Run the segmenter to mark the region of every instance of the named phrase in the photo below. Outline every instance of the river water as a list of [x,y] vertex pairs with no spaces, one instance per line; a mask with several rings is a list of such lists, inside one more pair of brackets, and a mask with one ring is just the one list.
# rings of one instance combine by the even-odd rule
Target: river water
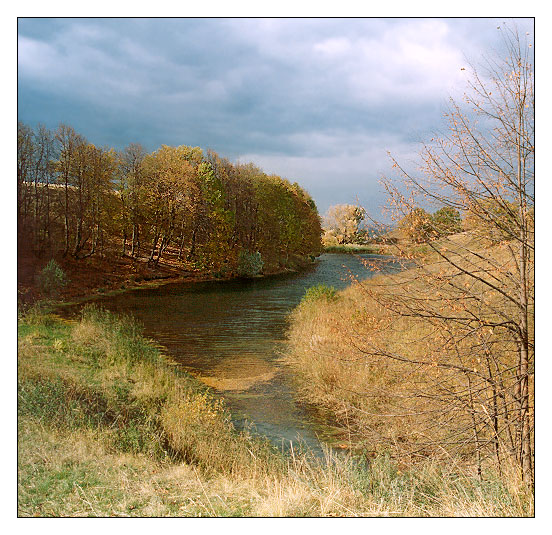
[[[357,256],[326,253],[304,272],[249,280],[241,280],[170,284],[154,289],[140,289],[104,298],[98,304],[114,312],[131,314],[141,322],[146,336],[154,339],[184,368],[223,396],[232,413],[235,426],[239,428],[246,426],[253,432],[264,435],[276,444],[286,447],[292,442],[302,442],[315,451],[320,451],[320,440],[328,440],[329,428],[294,400],[294,388],[290,370],[279,363],[285,340],[288,313],[299,303],[308,287],[324,284],[340,289],[351,283],[351,277],[367,278],[374,275]],[[398,271],[401,264],[389,257],[374,255],[360,255],[380,265],[385,272]]]

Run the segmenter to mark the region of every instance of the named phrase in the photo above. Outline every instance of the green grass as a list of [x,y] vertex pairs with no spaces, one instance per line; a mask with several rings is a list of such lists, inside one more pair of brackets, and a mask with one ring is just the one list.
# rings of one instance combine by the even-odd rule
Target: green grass
[[322,284],[321,284],[308,288],[303,297],[301,303],[305,303],[318,300],[323,299],[330,301],[334,300],[338,298],[337,291],[334,286],[329,286]]
[[[80,487],[88,485],[88,479],[81,477],[84,472],[77,459],[51,470],[42,464],[38,471],[35,463],[28,459],[33,456],[31,445],[39,440],[28,433],[33,429],[44,437],[58,436],[61,441],[83,437],[93,438],[102,451],[115,455],[128,454],[147,457],[152,463],[192,463],[202,471],[247,477],[283,466],[283,457],[265,441],[234,430],[228,413],[220,403],[205,387],[170,363],[156,348],[142,337],[136,324],[129,318],[119,318],[93,307],[86,307],[78,323],[70,323],[32,310],[19,323],[18,417],[20,432],[20,511],[35,510],[39,499],[48,500],[46,488],[61,493],[74,492],[77,487],[66,482],[78,478]],[[40,483],[28,484],[35,474]]]

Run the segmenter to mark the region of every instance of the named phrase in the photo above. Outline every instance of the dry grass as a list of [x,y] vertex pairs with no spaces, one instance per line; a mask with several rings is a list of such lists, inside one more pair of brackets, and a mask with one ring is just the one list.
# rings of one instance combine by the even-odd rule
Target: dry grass
[[[408,417],[388,419],[400,412],[422,414],[427,407],[423,403],[403,409],[403,400],[413,393],[409,386],[416,390],[442,378],[444,372],[437,366],[445,363],[442,354],[450,353],[447,343],[451,337],[446,320],[432,319],[427,316],[468,315],[463,288],[470,286],[468,296],[480,293],[480,301],[488,300],[490,312],[495,304],[503,311],[513,307],[505,302],[496,303],[489,290],[468,280],[464,275],[452,273],[446,262],[434,261],[423,266],[424,275],[420,276],[420,269],[412,269],[393,275],[378,275],[366,281],[356,283],[340,292],[337,299],[305,299],[293,313],[290,324],[288,351],[284,360],[297,374],[304,399],[331,411],[360,441],[383,435],[389,444],[404,440],[405,435],[416,433],[418,429],[407,430],[415,421]],[[497,264],[504,273],[511,268],[511,259],[503,248],[497,248],[492,252],[493,266],[458,253],[451,256],[457,265],[473,267],[478,262],[480,270],[494,276],[493,270]],[[487,338],[486,342],[497,347],[500,342],[505,350],[511,350],[498,334]],[[469,238],[463,234],[455,237],[461,249]],[[422,365],[412,365],[391,357],[403,356]],[[454,291],[443,281],[452,278],[459,289]],[[467,335],[463,343],[456,345],[461,348],[468,347],[471,340]],[[481,365],[473,354],[469,366]],[[433,284],[426,284],[431,277]]]
[[[333,417],[342,430],[341,438],[352,450],[374,459],[388,451],[403,471],[424,469],[427,463],[437,462],[442,467],[455,463],[463,474],[461,481],[468,482],[473,466],[473,433],[469,411],[449,393],[466,389],[466,377],[447,367],[450,363],[462,365],[482,374],[486,373],[483,347],[492,347],[495,360],[508,370],[518,346],[499,329],[461,329],[454,323],[438,317],[470,315],[470,302],[486,303],[486,308],[477,310],[477,314],[485,313],[487,322],[495,314],[515,314],[510,304],[497,298],[484,286],[453,270],[433,253],[421,268],[408,270],[396,275],[379,275],[367,281],[354,284],[331,299],[305,299],[292,315],[288,337],[288,348],[284,360],[295,372],[301,397],[307,402]],[[448,477],[440,477],[439,493],[426,512],[438,510],[444,515],[503,515],[502,503],[489,502],[488,489],[463,495],[461,487],[456,488]],[[486,249],[484,258],[464,253],[467,247],[474,247],[472,235],[463,233],[447,241],[448,253],[456,265],[480,271],[481,276],[505,281],[503,274],[514,270],[507,245]],[[522,489],[519,473],[503,461],[501,478],[496,476],[497,468],[492,459],[483,459],[483,478],[494,481],[518,515],[532,515],[532,497]],[[515,377],[506,370],[501,378],[515,382]],[[440,281],[453,280],[457,290]],[[481,399],[488,404],[488,394],[482,390]],[[478,301],[472,300],[471,295],[478,295]]]

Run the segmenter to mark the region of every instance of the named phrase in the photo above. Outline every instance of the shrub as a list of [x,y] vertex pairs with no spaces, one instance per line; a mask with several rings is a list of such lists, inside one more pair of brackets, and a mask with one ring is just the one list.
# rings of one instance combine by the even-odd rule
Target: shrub
[[244,277],[253,277],[261,273],[264,266],[264,261],[262,260],[261,253],[259,252],[252,253],[246,250],[241,250],[238,260],[238,275]]
[[320,299],[324,299],[328,301],[332,301],[337,299],[337,290],[333,286],[329,286],[322,284],[321,284],[308,288],[301,302],[303,303],[311,301],[315,301]]
[[69,282],[64,272],[54,259],[51,259],[48,263],[37,276],[37,283],[40,290],[43,294],[49,297],[56,297],[61,289]]
[[447,206],[440,209],[433,214],[432,219],[433,225],[435,230],[439,236],[447,236],[458,233],[462,231],[462,222],[460,214],[458,210]]
[[414,208],[411,212],[402,219],[398,224],[398,228],[405,233],[410,240],[416,243],[423,243],[428,241],[433,234],[432,216],[427,211],[422,208]]

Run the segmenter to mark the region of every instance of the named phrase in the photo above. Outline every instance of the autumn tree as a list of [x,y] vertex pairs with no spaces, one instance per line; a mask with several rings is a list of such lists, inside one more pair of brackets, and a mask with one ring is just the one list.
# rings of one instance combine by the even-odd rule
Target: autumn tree
[[398,227],[412,242],[420,243],[428,241],[433,235],[432,217],[425,209],[418,207],[414,207],[398,222]]
[[76,144],[73,156],[71,172],[72,192],[75,200],[73,208],[75,222],[74,243],[71,254],[76,258],[82,258],[93,255],[101,241],[105,225],[109,224],[113,217],[113,212],[109,209],[113,195],[112,181],[115,173],[116,159],[113,151],[100,148],[86,142]]
[[54,157],[53,134],[42,125],[39,125],[35,131],[30,127],[18,122],[18,185],[17,189],[18,203],[18,234],[20,243],[31,249],[40,255],[50,240],[50,193],[49,186],[54,181],[52,163]]
[[177,147],[164,146],[149,155],[139,144],[131,144],[119,153],[90,143],[70,126],[61,124],[54,133],[40,126],[36,131],[20,122],[18,126],[18,166],[17,175],[18,239],[27,252],[39,255],[47,251],[54,256],[60,252],[77,260],[116,249],[125,257],[130,245],[130,256],[136,259],[145,255],[151,267],[155,267],[165,255],[184,266],[189,261],[196,268],[233,275],[237,272],[240,258],[259,259],[255,266],[265,265],[264,258],[270,258],[270,268],[286,265],[291,257],[318,254],[320,247],[320,222],[314,202],[299,186],[279,177],[269,177],[253,164],[235,164],[211,151],[206,154],[198,147],[181,146]]
[[36,148],[34,190],[35,201],[34,220],[35,236],[34,245],[36,253],[40,256],[46,251],[52,249],[52,237],[53,233],[52,224],[53,214],[51,209],[52,205],[52,194],[50,186],[55,182],[54,165],[56,155],[54,141],[54,133],[48,129],[43,125],[39,125],[35,134],[35,144]]
[[318,256],[322,251],[322,246],[321,237],[323,232],[321,221],[316,204],[311,196],[295,182],[289,186],[294,198],[295,211],[297,212],[299,225],[297,239],[294,251],[297,255],[302,256],[306,255],[313,256]]
[[55,134],[42,125],[38,125],[34,130],[29,126],[18,123],[18,186],[17,190],[18,200],[18,242],[26,251],[40,256],[56,247],[58,240],[57,230],[58,220],[61,214],[59,208],[59,192],[55,191],[55,185],[58,179],[56,168],[59,154],[56,145]]
[[142,186],[143,176],[143,171],[142,164],[146,154],[145,150],[140,144],[134,143],[127,146],[123,151],[119,153],[117,158],[119,179],[117,185],[121,204],[120,213],[122,236],[122,256],[126,254],[127,241],[130,234],[131,244],[130,254],[134,256],[139,253],[140,245],[140,226],[143,222],[142,206],[144,202],[143,198],[145,191]]
[[143,161],[144,180],[141,186],[146,189],[144,212],[148,224],[151,243],[149,262],[157,265],[166,248],[179,236],[183,226],[190,226],[192,219],[191,215],[194,204],[194,199],[198,196],[196,176],[196,171],[189,160],[192,153],[189,147],[184,146],[176,147],[162,146],[159,150],[146,156]]
[[208,151],[203,160],[197,167],[198,184],[200,189],[200,199],[196,208],[192,224],[191,241],[187,259],[204,268],[220,270],[223,265],[227,265],[237,258],[238,252],[233,251],[233,240],[235,224],[235,213],[232,208],[235,203],[231,198],[230,176],[233,171],[231,163],[227,160],[222,158],[213,151]]
[[17,203],[18,237],[18,243],[22,243],[25,236],[24,232],[27,227],[27,221],[29,213],[30,198],[28,186],[31,178],[34,154],[33,136],[32,129],[22,123],[18,123],[17,142]]
[[324,243],[329,244],[333,242],[340,244],[353,243],[358,236],[360,230],[360,226],[366,215],[365,209],[357,205],[345,204],[330,206],[323,220],[324,236]]
[[66,256],[70,248],[71,220],[71,213],[70,198],[75,176],[75,163],[78,151],[82,149],[87,143],[85,139],[81,136],[71,127],[64,124],[60,124],[55,134],[55,138],[57,146],[58,159],[56,163],[57,182],[63,186],[63,196],[64,244],[63,255]]
[[462,231],[462,221],[460,213],[457,209],[449,206],[445,206],[431,214],[424,209],[419,207],[412,207],[408,213],[398,223],[398,227],[410,241],[417,243],[423,243],[443,236],[447,236],[458,233]]

